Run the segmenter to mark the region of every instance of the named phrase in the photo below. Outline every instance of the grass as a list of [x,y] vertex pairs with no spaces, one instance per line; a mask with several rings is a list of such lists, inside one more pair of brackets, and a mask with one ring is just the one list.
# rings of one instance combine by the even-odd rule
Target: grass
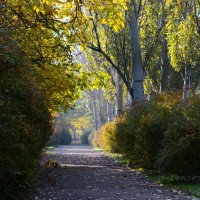
[[186,184],[180,184],[172,185],[173,187],[177,187],[176,188],[186,192],[192,195],[193,196],[198,197],[196,198],[200,198],[200,184],[196,183],[197,184],[193,183],[190,183]]
[[156,183],[161,184],[171,189],[176,189],[184,192],[190,195],[195,197],[200,198],[200,177],[192,176],[188,177],[184,176],[170,175],[161,175],[157,174],[152,171],[149,172],[149,171],[144,170],[144,174],[145,172],[148,176],[150,178],[156,182]]
[[103,149],[95,147],[93,147],[93,150],[96,151],[105,151]]
[[45,146],[43,150],[43,153],[45,153],[50,150],[53,150],[56,146],[51,145],[49,146]]

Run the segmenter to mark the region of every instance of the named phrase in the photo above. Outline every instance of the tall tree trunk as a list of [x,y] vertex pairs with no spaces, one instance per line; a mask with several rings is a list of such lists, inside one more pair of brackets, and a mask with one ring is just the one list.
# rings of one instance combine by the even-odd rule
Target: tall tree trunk
[[117,73],[116,78],[116,89],[117,105],[117,115],[119,115],[123,113],[123,81],[120,75]]
[[74,136],[73,140],[76,141],[77,139],[76,129],[75,131],[74,129],[73,138]]
[[163,36],[163,47],[162,51],[161,64],[161,91],[167,91],[169,83],[168,77],[169,75],[170,66],[168,65],[170,65],[170,61],[168,56],[168,52],[167,43],[166,39]]
[[97,108],[96,102],[94,99],[92,103],[93,107],[93,116],[95,125],[95,129],[98,130],[97,117],[97,111],[98,113]]
[[112,121],[114,119],[115,115],[114,105],[108,102],[107,103],[107,121]]
[[184,67],[184,71],[183,82],[184,80],[183,89],[183,100],[185,100],[189,98],[190,92],[190,64],[186,62]]
[[126,100],[126,106],[127,108],[131,107],[132,99],[132,98],[128,90],[127,89]]
[[138,22],[137,17],[137,11],[136,4],[135,0],[132,0],[132,4],[129,4],[129,9],[131,13],[130,26],[130,34],[132,50],[132,55],[133,81],[132,85],[133,91],[132,97],[133,101],[133,103],[144,99],[144,73],[142,63],[141,45],[140,40],[140,34]]
[[[165,34],[162,38],[162,43],[163,49],[162,47],[161,64],[161,85],[160,89],[161,93],[163,91],[167,91],[169,83],[168,77],[169,75],[170,66],[170,62],[168,54],[168,49],[167,42]],[[166,18],[165,1],[167,0],[161,0],[162,10],[162,26],[163,28],[166,22]]]
[[108,101],[107,103],[107,120],[108,122],[112,120],[111,117],[111,111],[112,113],[111,106],[111,105]]
[[93,112],[93,116],[95,124],[95,127],[97,131],[102,125],[101,116],[100,101],[100,91],[98,90],[94,90],[91,92],[92,102]]
[[93,100],[93,113],[95,125],[96,130],[98,130],[101,126],[101,119],[98,107],[96,101],[97,100]]

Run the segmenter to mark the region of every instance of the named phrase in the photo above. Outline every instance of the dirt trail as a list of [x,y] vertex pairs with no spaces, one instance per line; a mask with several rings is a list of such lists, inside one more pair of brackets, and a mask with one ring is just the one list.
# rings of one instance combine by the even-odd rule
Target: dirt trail
[[90,146],[74,145],[68,146],[60,146],[53,150],[47,152],[42,159],[43,164],[48,159],[54,160],[60,165],[55,167],[45,168],[40,174],[36,191],[32,200],[176,200],[194,200],[198,198],[190,197],[176,191],[169,190],[155,184],[144,175],[133,170],[131,170],[121,166],[112,159],[105,156],[103,152],[93,151]]

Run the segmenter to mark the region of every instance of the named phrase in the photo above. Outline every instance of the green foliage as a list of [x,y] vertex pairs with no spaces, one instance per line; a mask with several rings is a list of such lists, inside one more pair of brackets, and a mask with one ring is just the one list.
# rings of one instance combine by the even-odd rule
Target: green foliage
[[1,199],[23,199],[24,193],[30,185],[34,179],[35,173],[38,166],[38,159],[44,145],[48,140],[50,135],[52,134],[51,119],[51,115],[46,104],[45,98],[42,95],[35,81],[30,80],[30,73],[22,68],[23,66],[12,65],[6,61],[6,62],[1,59],[1,64],[0,97],[0,139],[1,143],[0,148],[0,174],[1,184],[0,189]]
[[72,138],[70,134],[67,130],[63,129],[60,134],[60,138],[58,139],[60,139],[59,143],[62,145],[67,145],[71,143],[72,142]]
[[81,136],[80,138],[81,142],[81,144],[88,145],[89,144],[89,140],[90,132],[84,132]]
[[122,117],[118,117],[115,121],[105,124],[95,135],[92,143],[96,146],[111,152],[117,152],[123,154],[125,160],[132,164],[136,164],[142,167],[150,169],[156,169],[164,173],[172,173],[182,175],[188,175],[199,174],[200,156],[200,150],[198,146],[200,142],[200,100],[199,96],[194,95],[186,102],[182,102],[180,93],[169,94],[159,95],[149,102],[135,105],[133,109],[129,111]]
[[[173,68],[177,71],[181,70],[185,63],[189,63],[193,68],[198,67],[199,57],[199,34],[197,31],[195,22],[195,18],[194,16],[198,14],[196,13],[195,12],[194,5],[194,1],[180,1],[176,3],[172,0],[168,0],[166,7],[169,13],[168,17],[167,28],[166,30],[169,50],[169,54],[171,59],[171,64]],[[195,16],[197,17],[196,19],[200,16]]]
[[71,144],[72,140],[72,137],[70,133],[69,134],[69,130],[62,128],[64,129],[62,129],[59,131],[55,132],[50,141],[49,140],[49,144],[54,145],[67,145]]
[[173,123],[168,123],[167,129],[164,133],[163,148],[160,154],[158,161],[161,170],[172,173],[189,175],[196,174],[200,174],[199,170],[200,160],[200,151],[199,147],[200,141],[200,105],[199,107],[200,100],[198,96],[192,96],[189,102],[185,102],[181,103],[176,107],[171,110],[170,117]]

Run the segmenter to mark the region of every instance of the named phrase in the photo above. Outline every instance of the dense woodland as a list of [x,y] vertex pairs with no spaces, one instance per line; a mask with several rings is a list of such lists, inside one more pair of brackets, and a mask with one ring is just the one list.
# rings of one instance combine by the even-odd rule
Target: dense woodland
[[90,138],[92,144],[111,152],[120,153],[129,164],[156,170],[160,173],[169,173],[185,175],[199,175],[200,157],[200,100],[199,95],[200,83],[200,0],[54,0],[2,0],[0,4],[0,141],[0,189],[1,199],[24,199],[25,191],[32,186],[39,164],[39,157],[45,145],[55,140],[55,132],[59,130],[74,133],[87,135],[92,131]]

